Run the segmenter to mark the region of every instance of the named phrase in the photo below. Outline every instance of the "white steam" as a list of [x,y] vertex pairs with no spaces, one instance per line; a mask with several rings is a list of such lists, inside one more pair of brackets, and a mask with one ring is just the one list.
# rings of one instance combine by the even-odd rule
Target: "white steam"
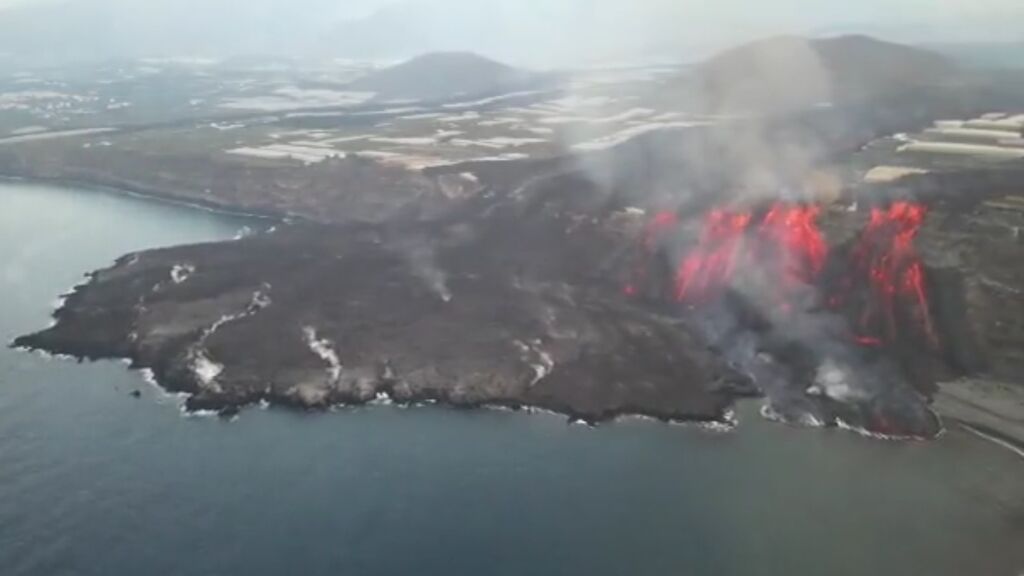
[[331,385],[333,385],[339,382],[342,374],[343,367],[338,354],[334,348],[333,342],[327,339],[319,338],[316,328],[307,325],[303,330],[305,341],[310,350],[328,365],[328,373]]

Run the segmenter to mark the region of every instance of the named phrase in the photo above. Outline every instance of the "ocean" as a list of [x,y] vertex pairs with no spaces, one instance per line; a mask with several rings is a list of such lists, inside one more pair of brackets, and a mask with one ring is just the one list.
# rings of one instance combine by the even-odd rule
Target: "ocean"
[[[738,407],[739,427],[725,431],[631,419],[591,428],[552,414],[425,407],[370,406],[310,414],[285,409],[252,407],[232,420],[182,415],[181,399],[166,394],[118,361],[83,363],[5,348],[0,349],[0,576],[314,575],[824,575],[1017,575],[1024,571],[1024,459],[954,427],[935,442],[885,442],[838,430],[799,429],[763,421],[755,401]],[[267,223],[107,192],[0,181],[0,331],[4,342],[47,325],[58,296],[123,253],[140,249],[231,238]]]

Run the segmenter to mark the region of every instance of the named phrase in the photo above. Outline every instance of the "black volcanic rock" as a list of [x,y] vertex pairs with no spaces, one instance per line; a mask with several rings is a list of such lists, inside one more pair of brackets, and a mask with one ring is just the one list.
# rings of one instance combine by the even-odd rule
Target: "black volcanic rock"
[[355,229],[291,225],[278,232],[234,242],[154,250],[124,257],[114,267],[95,273],[87,286],[77,289],[57,315],[58,325],[15,343],[89,358],[129,357],[136,367],[151,367],[162,386],[192,394],[190,408],[223,410],[263,400],[308,408],[372,401],[383,393],[401,402],[436,400],[455,405],[537,406],[595,421],[626,413],[640,413],[666,419],[721,420],[731,398],[727,391],[736,376],[682,324],[642,308],[614,293],[503,273],[499,267],[465,263],[457,253],[430,255],[415,252],[420,238],[370,227]]
[[815,40],[791,36],[785,36],[753,42],[719,54],[701,65],[698,69],[696,83],[705,107],[717,111],[784,111],[840,102],[859,101],[869,97],[902,92],[912,88],[936,86],[955,80],[958,72],[956,66],[941,55],[924,50],[878,40],[864,36],[847,36]]
[[[721,349],[713,349],[700,329],[705,311],[688,314],[674,303],[625,297],[621,292],[643,234],[644,211],[672,209],[693,219],[742,191],[752,159],[744,143],[763,142],[772,155],[755,150],[762,166],[776,169],[776,182],[797,186],[808,170],[874,139],[959,110],[955,104],[900,95],[854,106],[817,109],[798,116],[646,134],[613,149],[581,159],[485,163],[440,167],[415,175],[380,169],[357,158],[332,160],[314,168],[220,175],[234,194],[214,196],[228,206],[255,190],[262,205],[315,218],[324,225],[282,224],[275,233],[232,242],[173,248],[127,256],[76,291],[56,314],[56,327],[19,339],[16,344],[86,358],[125,357],[152,371],[162,386],[192,394],[188,407],[223,411],[261,400],[307,407],[366,402],[384,393],[400,401],[436,400],[462,406],[492,404],[540,406],[597,421],[623,412],[702,420],[721,418],[731,399],[754,392]],[[744,321],[734,331],[758,364],[783,365],[779,414],[794,422],[804,413],[825,425],[840,423],[901,435],[932,436],[939,426],[924,402],[895,371],[881,396],[845,402],[809,392],[819,362],[808,338],[773,338],[786,330],[756,330]],[[144,180],[153,163],[74,163],[71,152],[57,160],[43,148],[30,162],[14,154],[0,156],[0,165],[39,167],[52,176],[129,174],[128,182]],[[182,169],[170,171],[195,189],[215,172]],[[471,188],[446,194],[444,182],[472,172]],[[797,143],[812,152],[779,169]],[[855,226],[854,214],[840,210],[836,230]],[[993,299],[984,296],[975,310],[998,312]]]
[[[722,421],[733,399],[766,392],[764,383],[724,349],[732,339],[708,339],[705,310],[684,311],[670,302],[623,293],[622,284],[636,268],[635,251],[643,234],[643,219],[633,210],[619,210],[606,191],[579,173],[557,173],[511,190],[468,201],[463,210],[444,221],[337,225],[291,224],[244,240],[154,250],[127,255],[76,290],[55,314],[55,326],[17,340],[14,345],[86,358],[130,358],[135,368],[149,368],[164,388],[190,394],[189,409],[227,411],[259,401],[309,408],[365,403],[385,395],[399,402],[437,401],[456,406],[538,406],[595,422],[622,414],[643,414],[665,419]],[[771,399],[777,412],[790,421],[851,426],[926,438],[938,432],[937,421],[895,372],[887,394],[842,403],[808,393],[819,359],[804,340],[773,343],[746,323],[737,326],[737,343],[757,341],[757,361],[781,365]]]
[[431,101],[492,94],[505,90],[512,90],[526,86],[538,79],[536,75],[505,65],[475,54],[462,52],[441,52],[423,55],[389,68],[374,72],[350,84],[350,89],[377,93],[378,99],[409,99]]

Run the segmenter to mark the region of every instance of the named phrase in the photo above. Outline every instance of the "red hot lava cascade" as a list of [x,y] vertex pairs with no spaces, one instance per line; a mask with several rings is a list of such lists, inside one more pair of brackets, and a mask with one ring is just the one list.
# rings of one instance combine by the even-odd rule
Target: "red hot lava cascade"
[[779,279],[779,306],[788,307],[787,296],[796,287],[814,282],[824,267],[829,249],[816,223],[820,210],[817,206],[783,203],[776,203],[767,210],[758,213],[728,209],[714,209],[705,216],[698,244],[679,263],[675,278],[675,298],[681,302],[703,302],[724,292],[734,280],[739,268],[749,266],[770,266],[772,275]]
[[[831,308],[846,310],[855,328],[857,343],[866,346],[879,346],[899,342],[903,337],[923,335],[931,347],[938,347],[938,341],[928,302],[925,267],[913,244],[928,214],[925,205],[909,202],[897,202],[872,210],[868,221],[850,250],[837,286],[821,282],[831,252],[817,223],[822,209],[817,205],[777,202],[765,209],[715,208],[703,216],[695,242],[674,265],[671,273],[672,295],[676,301],[689,304],[705,304],[723,295],[738,281],[737,274],[751,267],[764,275],[773,291],[772,302],[782,313],[792,310],[795,295],[801,286],[816,285],[826,291]],[[631,281],[625,287],[626,295],[635,296],[648,279],[648,269],[652,258],[669,236],[677,233],[681,223],[674,212],[659,212],[649,221],[642,235],[642,259],[635,263]],[[913,326],[917,334],[910,335],[906,326]]]
[[[886,341],[893,342],[900,337],[901,311],[908,315],[903,317],[918,327],[933,346],[938,344],[927,296],[924,265],[914,246],[914,241],[924,222],[928,210],[922,204],[907,202],[896,202],[885,208],[873,208],[868,222],[851,254],[852,271],[856,277],[868,281],[869,297],[861,309],[858,327],[862,334],[857,338],[863,345],[879,345]],[[849,281],[844,284],[848,290],[854,283]]]

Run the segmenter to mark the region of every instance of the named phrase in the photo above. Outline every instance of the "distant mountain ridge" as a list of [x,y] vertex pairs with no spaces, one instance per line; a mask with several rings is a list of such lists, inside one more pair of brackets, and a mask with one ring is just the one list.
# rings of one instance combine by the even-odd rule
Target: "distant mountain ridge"
[[721,53],[700,65],[697,70],[696,83],[707,106],[719,110],[779,111],[860,99],[917,87],[938,86],[957,77],[958,68],[950,59],[929,51],[858,35],[822,39],[810,39],[792,36],[777,37],[753,42]]
[[989,42],[924,44],[921,47],[944,55],[964,65],[982,68],[997,69],[1024,69],[1024,41],[1018,42]]
[[447,99],[459,96],[469,97],[492,94],[502,91],[509,91],[534,85],[541,79],[540,75],[509,66],[472,53],[464,52],[435,52],[416,57],[403,63],[368,74],[349,85],[350,89],[377,93],[378,99],[409,99],[427,101]]

